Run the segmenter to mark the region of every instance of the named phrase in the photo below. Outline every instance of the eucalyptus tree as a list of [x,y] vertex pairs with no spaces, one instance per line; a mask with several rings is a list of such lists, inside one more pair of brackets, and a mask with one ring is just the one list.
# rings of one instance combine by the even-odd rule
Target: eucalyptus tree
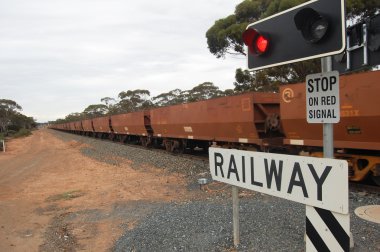
[[13,115],[17,114],[18,112],[22,110],[22,107],[14,101],[13,100],[5,99],[0,99],[0,132],[6,132],[9,126],[11,125],[12,121],[11,119]]
[[187,100],[189,102],[204,100],[212,98],[219,97],[224,95],[223,91],[220,90],[219,87],[215,86],[212,82],[204,82],[192,88],[189,92]]
[[96,117],[106,115],[108,112],[108,108],[106,105],[102,104],[93,104],[86,107],[86,108],[83,112],[83,113],[85,116],[86,117],[91,117],[89,118]]
[[119,93],[118,97],[120,100],[117,104],[121,112],[131,112],[143,109],[147,109],[153,106],[153,103],[149,100],[150,94],[151,93],[147,90],[141,89],[135,89],[137,90],[133,90],[123,91]]
[[162,93],[152,98],[153,104],[156,106],[160,107],[164,106],[180,104],[186,101],[182,90],[180,89],[175,89],[165,93]]

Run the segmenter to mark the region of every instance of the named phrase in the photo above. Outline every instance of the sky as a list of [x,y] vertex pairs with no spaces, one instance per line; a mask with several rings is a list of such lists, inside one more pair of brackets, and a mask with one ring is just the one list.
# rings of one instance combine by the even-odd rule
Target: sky
[[246,60],[244,56],[228,56],[224,59],[218,59],[208,51],[205,33],[217,19],[223,18],[233,13],[236,5],[242,1],[240,0],[119,0],[0,0],[0,99],[10,99],[16,101],[23,109],[22,113],[33,117],[40,123],[64,117],[73,112],[82,112],[88,105],[101,103],[100,99],[104,97],[116,98],[121,91],[140,89],[148,89],[151,93],[151,97],[177,88],[187,90],[206,81],[212,82],[222,90],[233,88],[235,72],[236,68],[246,68]]

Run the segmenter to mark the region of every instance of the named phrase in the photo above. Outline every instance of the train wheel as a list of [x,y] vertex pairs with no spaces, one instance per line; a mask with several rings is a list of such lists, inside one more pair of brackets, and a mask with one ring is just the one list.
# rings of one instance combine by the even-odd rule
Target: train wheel
[[166,151],[167,151],[171,152],[172,150],[172,142],[168,140],[164,140],[164,144]]
[[150,142],[147,137],[141,137],[140,140],[142,146],[147,147],[148,147]]
[[380,186],[380,176],[375,176],[372,174],[371,173],[371,178],[374,183],[378,186]]
[[172,151],[174,153],[183,154],[185,149],[185,147],[183,143],[184,142],[181,142],[177,140],[175,140],[174,142],[173,140]]

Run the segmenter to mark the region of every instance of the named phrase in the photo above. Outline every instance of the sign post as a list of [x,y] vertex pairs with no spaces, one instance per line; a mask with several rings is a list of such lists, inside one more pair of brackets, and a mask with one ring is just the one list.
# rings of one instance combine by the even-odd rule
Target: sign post
[[[326,122],[323,125],[323,143],[324,157],[327,158],[334,158],[333,136],[333,124],[331,123],[336,123],[340,121],[340,111],[339,90],[339,86],[336,92],[336,89],[334,92],[336,96],[337,93],[338,99],[336,106],[335,104],[335,109],[338,114],[339,112],[339,117],[335,120],[331,120],[330,123]],[[321,63],[322,73],[329,72],[332,70],[332,58],[330,57],[326,57],[321,59]],[[334,73],[336,77],[336,74],[339,72],[335,71]],[[339,73],[338,76],[337,80],[339,80]]]
[[239,217],[239,205],[238,190],[239,190],[237,186],[232,186],[232,190],[233,208],[233,232],[234,244],[235,248],[240,242],[240,238]]

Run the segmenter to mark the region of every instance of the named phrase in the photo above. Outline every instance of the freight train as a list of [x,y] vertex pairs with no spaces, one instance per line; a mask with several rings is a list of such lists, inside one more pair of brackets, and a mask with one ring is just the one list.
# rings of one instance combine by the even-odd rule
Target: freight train
[[[107,138],[127,143],[138,143],[144,146],[160,146],[171,152],[182,152],[197,149],[207,150],[210,145],[226,148],[233,148],[260,151],[277,152],[322,157],[323,135],[322,124],[308,124],[306,118],[306,90],[305,83],[282,85],[279,93],[251,92],[233,96],[222,97],[184,104],[155,108],[143,111],[101,117],[72,122],[50,125],[51,128],[99,138]],[[334,141],[335,157],[347,160],[349,164],[349,180],[354,181],[361,181],[369,177],[380,187],[380,71],[364,72],[340,77],[340,108],[341,117],[340,122],[334,125]]]

